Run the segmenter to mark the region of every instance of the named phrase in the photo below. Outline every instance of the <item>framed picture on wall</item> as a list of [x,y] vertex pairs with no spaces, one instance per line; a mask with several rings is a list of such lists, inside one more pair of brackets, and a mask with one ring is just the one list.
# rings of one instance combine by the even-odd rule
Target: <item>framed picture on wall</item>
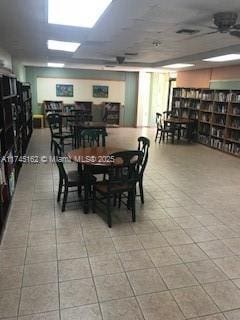
[[73,97],[73,85],[65,84],[56,84],[56,96],[59,97]]
[[108,86],[96,85],[94,85],[93,88],[93,97],[98,98],[108,98],[108,94],[109,88]]

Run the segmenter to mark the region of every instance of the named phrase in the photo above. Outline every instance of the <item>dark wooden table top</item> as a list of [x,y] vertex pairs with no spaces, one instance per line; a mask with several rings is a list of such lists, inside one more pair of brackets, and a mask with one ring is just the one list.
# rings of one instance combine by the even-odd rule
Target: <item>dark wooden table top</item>
[[77,122],[72,124],[72,126],[78,127],[81,128],[93,128],[91,129],[95,128],[97,129],[98,128],[106,128],[106,122],[89,121],[84,121],[86,122]]
[[71,160],[80,164],[95,165],[102,165],[104,166],[109,165],[114,162],[117,166],[117,164],[115,160],[110,158],[111,154],[115,153],[116,152],[126,151],[127,150],[122,148],[108,147],[90,147],[86,148],[81,148],[73,150],[67,154],[70,160]]

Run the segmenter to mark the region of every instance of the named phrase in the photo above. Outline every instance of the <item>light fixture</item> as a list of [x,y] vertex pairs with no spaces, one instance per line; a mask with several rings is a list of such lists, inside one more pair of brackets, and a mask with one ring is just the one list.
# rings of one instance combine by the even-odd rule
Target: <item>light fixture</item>
[[165,68],[175,69],[182,68],[191,67],[195,65],[193,64],[178,63],[176,64],[166,65],[162,67]]
[[228,54],[226,55],[218,56],[205,59],[203,59],[203,61],[212,62],[221,62],[230,61],[239,60],[240,58],[240,54]]
[[57,63],[49,62],[48,65],[48,67],[54,67],[63,68],[64,67],[64,63]]
[[78,49],[81,44],[80,43],[68,42],[59,41],[53,40],[48,40],[47,45],[48,45],[48,49],[53,50],[57,50],[69,52],[74,52]]
[[48,0],[48,23],[79,27],[92,28],[106,9],[110,4],[113,0]]

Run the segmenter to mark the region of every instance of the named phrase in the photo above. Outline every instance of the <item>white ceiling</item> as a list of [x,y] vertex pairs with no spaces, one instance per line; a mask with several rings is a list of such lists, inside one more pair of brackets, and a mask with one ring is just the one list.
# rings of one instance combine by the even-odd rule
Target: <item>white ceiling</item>
[[[238,13],[240,19],[240,0],[121,0],[114,0],[110,6],[93,29],[51,25],[47,24],[47,0],[0,0],[0,46],[7,50],[13,57],[21,61],[26,65],[45,65],[47,61],[56,62],[65,62],[66,66],[73,67],[79,67],[83,65],[97,65],[99,69],[106,65],[116,65],[116,56],[122,56],[126,53],[138,53],[138,55],[126,58],[125,67],[140,68],[147,68],[160,67],[164,65],[178,62],[195,63],[197,68],[220,65],[211,63],[202,62],[200,59],[219,54],[240,52],[240,39],[229,35],[219,33],[191,39],[192,36],[176,34],[176,31],[182,28],[199,29],[201,34],[211,31],[207,26],[212,26],[212,14],[221,11],[233,11]],[[46,43],[48,39],[78,42],[82,43],[81,47],[74,54],[47,50]],[[161,45],[157,47],[152,46],[154,41],[160,41]]]

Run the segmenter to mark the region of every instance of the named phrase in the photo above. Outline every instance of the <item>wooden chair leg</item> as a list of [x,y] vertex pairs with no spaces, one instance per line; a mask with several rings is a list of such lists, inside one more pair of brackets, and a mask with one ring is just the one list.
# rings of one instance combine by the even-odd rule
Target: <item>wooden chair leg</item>
[[135,200],[136,194],[134,189],[131,193],[131,199],[132,215],[132,221],[135,222],[136,222],[136,214],[135,210],[136,212],[135,207]]
[[155,138],[155,143],[157,140],[158,134],[158,130],[157,130]]
[[110,195],[108,195],[107,200],[107,220],[109,228],[113,227],[112,226],[112,222],[111,211],[111,202]]
[[142,177],[139,182],[139,186],[141,201],[143,205],[144,203],[144,197],[143,186],[143,182]]
[[68,196],[68,187],[65,183],[64,193],[62,207],[62,212],[66,211],[65,210],[67,200]]
[[57,198],[57,202],[59,202],[61,197],[62,189],[63,185],[63,181],[61,178],[59,181],[58,195]]
[[121,194],[119,194],[118,201],[118,207],[120,210],[121,206],[121,198],[122,200]]
[[95,213],[96,211],[96,189],[94,185],[93,187],[93,193],[92,208],[92,212]]

